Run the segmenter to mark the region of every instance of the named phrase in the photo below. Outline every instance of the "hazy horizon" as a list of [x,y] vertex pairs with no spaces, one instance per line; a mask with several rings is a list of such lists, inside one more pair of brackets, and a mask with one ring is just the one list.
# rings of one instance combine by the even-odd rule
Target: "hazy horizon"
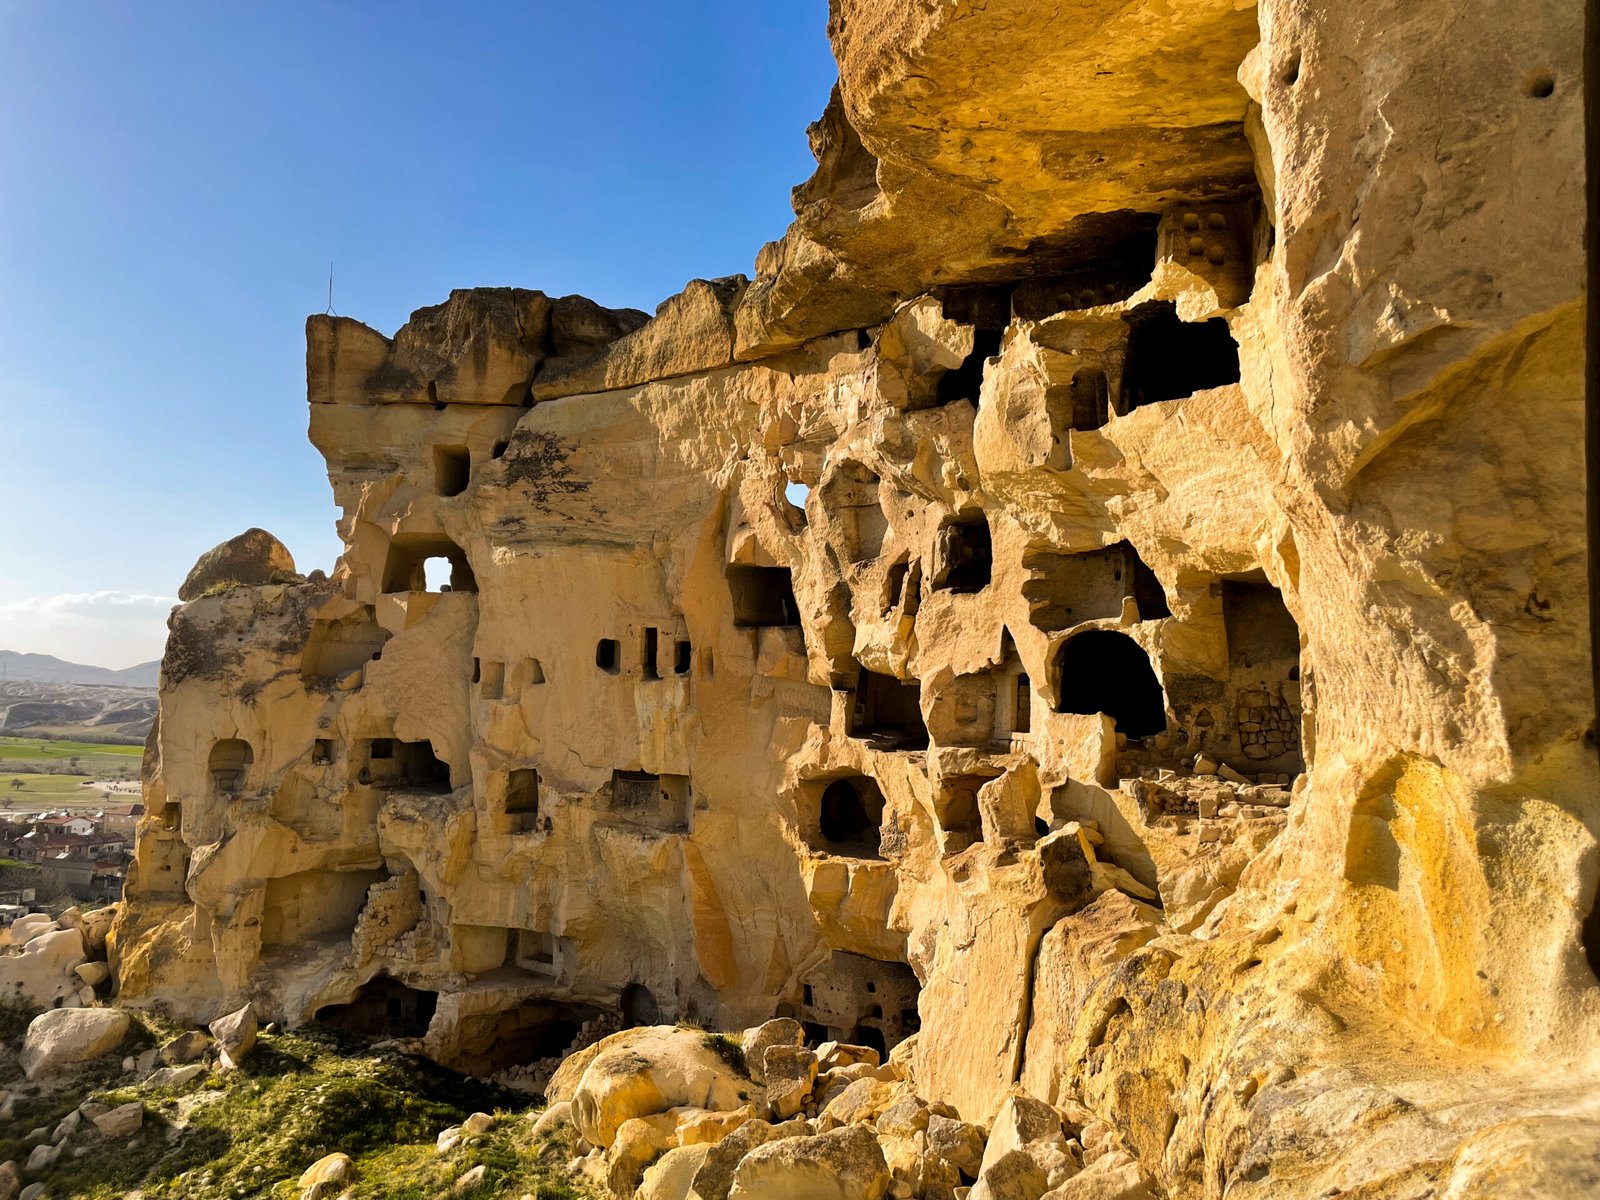
[[[104,1],[65,6],[33,0],[0,8],[0,59],[14,100],[0,117],[0,404],[14,451],[0,479],[0,648],[119,668],[159,658],[177,586],[202,551],[254,525],[288,544],[301,571],[334,567],[336,513],[321,460],[305,439],[303,318],[326,307],[329,263],[334,262],[334,309],[391,334],[414,309],[442,301],[454,287],[511,284],[649,310],[692,278],[750,271],[757,250],[789,223],[788,191],[813,170],[804,127],[821,114],[835,75],[821,15],[714,1],[664,10],[634,0],[597,22],[586,12],[532,10],[503,0],[442,9],[403,5],[373,13],[337,3],[220,8],[187,1],[138,10]],[[525,104],[506,103],[515,79],[526,81]]]

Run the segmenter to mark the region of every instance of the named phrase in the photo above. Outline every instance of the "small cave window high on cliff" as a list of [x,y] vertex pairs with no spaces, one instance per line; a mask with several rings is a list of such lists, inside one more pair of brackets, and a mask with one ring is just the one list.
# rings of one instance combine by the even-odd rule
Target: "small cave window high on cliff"
[[212,782],[217,792],[222,795],[235,795],[242,789],[249,767],[253,761],[253,751],[249,743],[240,739],[231,738],[218,740],[213,746],[208,759],[208,768]]
[[881,831],[885,802],[877,783],[868,776],[850,775],[816,783],[812,790],[816,796],[817,812],[816,835],[810,839],[813,848],[831,854],[848,857],[876,859],[881,857]]
[[1124,598],[1134,598],[1140,621],[1165,618],[1171,615],[1162,584],[1129,543],[1121,542],[1101,550],[1068,554],[1045,548],[1025,551],[1022,562],[1025,574],[1021,591],[1028,604],[1030,623],[1044,631],[1059,631],[1090,620],[1113,619],[1122,615]]
[[689,675],[692,664],[692,643],[686,640],[677,640],[674,644],[674,673],[680,676]]
[[733,624],[739,628],[764,627],[797,627],[801,622],[789,568],[732,564],[725,569],[733,604]]
[[981,511],[960,514],[950,520],[939,529],[936,541],[936,568],[932,583],[933,588],[960,593],[976,593],[988,586],[992,576],[993,556],[991,533],[985,514]]
[[450,767],[437,757],[429,741],[409,742],[388,738],[369,739],[364,746],[366,765],[359,770],[358,783],[379,787],[443,794],[451,790]]
[[860,673],[852,701],[849,730],[851,736],[870,740],[890,749],[913,750],[926,748],[930,739],[920,706],[920,683],[904,682],[894,677],[863,669]]
[[935,395],[935,403],[940,405],[966,399],[976,406],[979,400],[984,372],[988,361],[1000,355],[1004,329],[1000,328],[979,328],[975,330],[973,349],[958,367],[946,371],[938,379]]
[[[391,541],[383,575],[383,592],[388,593],[439,591],[445,588],[459,592],[475,592],[477,588],[475,577],[465,553],[449,539],[438,535],[398,535]],[[442,574],[447,568],[448,584],[436,577],[430,587],[429,560],[444,560],[433,568]]]
[[640,771],[614,770],[612,777],[612,810],[630,823],[667,832],[683,832],[688,830],[691,804],[690,777],[682,775],[660,775]]
[[471,462],[469,450],[463,446],[436,446],[433,453],[435,488],[440,497],[453,497],[459,495],[468,488]]
[[647,680],[659,680],[663,677],[657,660],[660,645],[659,630],[654,627],[646,627],[643,632],[641,648],[641,669],[643,678]]
[[437,993],[412,988],[387,975],[378,975],[359,988],[350,1002],[321,1007],[314,1015],[315,1022],[365,1037],[398,1038],[417,1038],[425,1036],[437,1006]]
[[1139,306],[1125,318],[1130,326],[1122,385],[1122,414],[1144,405],[1185,397],[1202,390],[1240,382],[1239,348],[1224,318],[1192,323],[1180,321],[1171,302],[1155,302]]
[[378,658],[389,635],[377,624],[372,607],[364,605],[358,612],[339,620],[320,619],[314,620],[300,659],[300,676],[308,682],[328,684],[337,681]]
[[524,834],[536,831],[539,820],[539,777],[536,769],[521,768],[510,771],[507,778],[504,809],[508,819],[508,831],[513,834]]
[[958,853],[985,839],[978,797],[979,790],[997,776],[978,774],[964,774],[945,777],[940,784],[936,800],[936,817],[943,836],[942,851],[946,855]]
[[620,673],[620,644],[617,639],[603,638],[597,642],[596,648],[595,661],[597,667],[608,674],[615,675]]
[[1163,691],[1144,649],[1124,633],[1106,630],[1090,630],[1071,638],[1061,647],[1057,659],[1060,693],[1058,712],[1088,714],[1103,713],[1113,718],[1117,731],[1132,739],[1164,733],[1167,725]]
[[480,696],[486,700],[498,700],[503,698],[505,674],[505,666],[503,662],[490,661],[486,662],[474,659]]

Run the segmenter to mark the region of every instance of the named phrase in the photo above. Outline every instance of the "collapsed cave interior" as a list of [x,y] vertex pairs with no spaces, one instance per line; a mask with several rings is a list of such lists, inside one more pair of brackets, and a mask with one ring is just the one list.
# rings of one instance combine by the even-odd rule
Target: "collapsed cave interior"
[[873,1047],[884,1057],[899,1043],[920,1029],[919,1002],[920,984],[911,968],[903,962],[888,962],[845,951],[833,951],[825,961],[803,977],[799,1019],[811,1045],[830,1040]]
[[1125,414],[1148,404],[1187,397],[1195,392],[1240,382],[1238,346],[1225,319],[1217,318],[1194,323],[1181,321],[1172,302],[1158,301],[1140,305],[1124,317],[1129,326],[1120,411]]
[[322,1006],[315,1011],[313,1019],[317,1022],[342,1031],[365,1037],[419,1038],[425,1036],[437,1007],[438,993],[411,987],[386,974],[378,974],[360,986],[350,1001]]

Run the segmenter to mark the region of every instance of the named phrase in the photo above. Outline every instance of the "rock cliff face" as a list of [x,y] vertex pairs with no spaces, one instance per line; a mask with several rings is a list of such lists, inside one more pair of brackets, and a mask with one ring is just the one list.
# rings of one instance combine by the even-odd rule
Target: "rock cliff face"
[[1581,14],[1576,5],[1184,4],[833,0],[829,18],[842,79],[812,138],[820,168],[795,194],[796,223],[745,278],[694,282],[653,317],[515,289],[460,290],[389,337],[341,317],[308,321],[310,436],[327,461],[346,550],[332,576],[210,590],[175,612],[146,770],[147,819],[113,943],[121,998],[205,1020],[250,1001],[262,1015],[410,1037],[440,1061],[539,1087],[559,1057],[622,1025],[684,1019],[723,1029],[791,1016],[812,1036],[900,1051],[919,1093],[987,1125],[1017,1088],[1108,1122],[1158,1189],[1180,1197],[1447,1196],[1582,1195],[1596,1168],[1600,929],[1591,920],[1600,867],[1584,548]]

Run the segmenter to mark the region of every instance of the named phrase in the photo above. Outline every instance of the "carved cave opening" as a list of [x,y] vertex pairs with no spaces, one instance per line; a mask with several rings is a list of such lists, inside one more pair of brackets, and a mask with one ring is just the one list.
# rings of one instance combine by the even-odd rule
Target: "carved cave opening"
[[1126,634],[1105,630],[1090,630],[1070,638],[1056,655],[1060,685],[1059,712],[1085,714],[1103,713],[1112,718],[1118,732],[1132,739],[1164,733],[1167,725],[1163,690],[1144,649]]
[[218,794],[226,796],[237,794],[242,788],[250,766],[253,762],[253,750],[247,741],[235,738],[219,739],[213,746],[208,757],[208,770],[213,786]]
[[371,606],[363,606],[359,613],[337,620],[318,619],[312,622],[311,630],[301,654],[300,671],[302,678],[310,682],[330,683],[338,680],[379,658],[389,635],[377,624]]
[[436,589],[460,592],[477,592],[476,579],[465,552],[450,539],[441,535],[397,535],[391,540],[382,577],[383,593],[429,592],[429,561],[443,560],[448,568],[448,584]]
[[908,682],[862,668],[852,698],[849,726],[850,736],[869,740],[887,749],[912,750],[927,748],[929,737],[920,706],[920,682]]
[[793,588],[790,568],[732,564],[725,569],[733,606],[733,625],[738,628],[771,627],[797,627],[802,624]]
[[463,1018],[456,1030],[459,1048],[451,1061],[456,1068],[483,1077],[510,1067],[528,1065],[565,1056],[579,1039],[585,1024],[604,1015],[600,1007],[535,997],[502,1011]]
[[683,832],[688,830],[691,801],[690,779],[687,775],[655,774],[641,771],[613,770],[611,787],[611,806],[614,813],[631,823],[667,832]]
[[661,1022],[661,1008],[653,993],[644,985],[632,982],[621,991],[619,999],[619,1010],[626,1027],[634,1027],[655,1025]]
[[1123,541],[1100,550],[1072,554],[1038,547],[1024,552],[1022,563],[1025,575],[1021,590],[1028,605],[1030,623],[1045,632],[1056,632],[1088,621],[1120,618],[1125,598],[1133,597],[1140,621],[1166,618],[1171,615],[1162,584],[1130,543]]
[[389,738],[375,738],[366,742],[364,747],[367,764],[358,772],[358,782],[370,786],[443,794],[452,791],[450,766],[436,756],[430,741],[412,742]]
[[1144,405],[1182,398],[1202,390],[1240,382],[1238,346],[1224,318],[1192,323],[1180,321],[1174,304],[1164,301],[1140,305],[1124,318],[1130,324],[1123,377],[1121,412],[1126,413]]
[[957,853],[985,840],[978,795],[982,787],[999,775],[992,774],[963,774],[947,776],[941,780],[936,797],[936,816],[942,835],[942,852],[947,855]]
[[413,988],[387,975],[380,974],[361,986],[349,1002],[324,1006],[316,1010],[313,1019],[317,1022],[345,1032],[372,1038],[419,1038],[425,1036],[437,1007],[438,993]]
[[440,497],[454,497],[465,491],[470,481],[470,454],[466,446],[439,446],[434,448],[433,455],[435,490]]
[[1278,590],[1258,574],[1249,578],[1222,580],[1222,607],[1229,654],[1229,682],[1234,701],[1233,716],[1241,752],[1252,770],[1297,774],[1304,769],[1301,728],[1300,636],[1298,626]]
[[520,768],[509,771],[506,784],[504,810],[507,816],[508,833],[519,834],[535,832],[539,825],[539,776],[537,770],[532,768]]
[[991,582],[993,563],[992,537],[987,519],[982,511],[960,514],[952,518],[939,529],[936,540],[936,566],[931,587],[959,593],[975,593],[983,590]]
[[869,859],[881,858],[881,830],[886,802],[876,781],[867,776],[853,774],[815,782],[809,790],[815,795],[815,816],[814,835],[808,839],[813,849],[839,856]]
[[983,376],[988,361],[1000,354],[1004,328],[979,328],[974,331],[974,344],[972,350],[958,367],[945,371],[936,382],[935,403],[940,406],[960,400],[967,400],[976,405],[979,401]]

